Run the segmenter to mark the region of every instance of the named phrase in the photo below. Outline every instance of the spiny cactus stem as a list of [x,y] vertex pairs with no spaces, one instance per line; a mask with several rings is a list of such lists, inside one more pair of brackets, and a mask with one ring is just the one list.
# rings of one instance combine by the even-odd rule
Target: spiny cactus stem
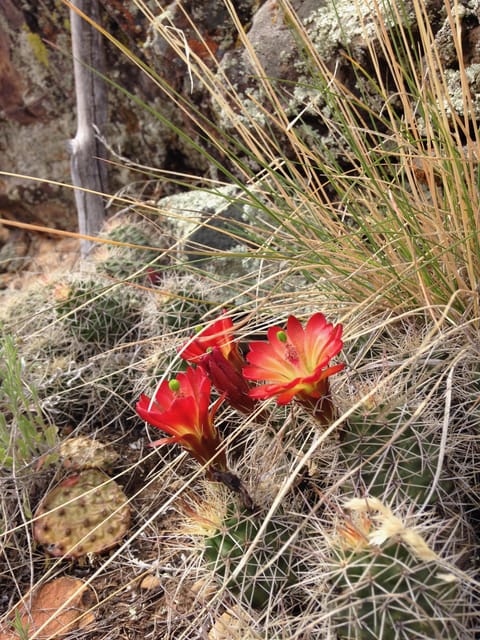
[[258,510],[244,485],[239,477],[229,471],[225,471],[213,468],[211,468],[212,480],[225,484],[230,489],[236,493],[240,494],[242,501],[242,503],[246,510],[253,513]]

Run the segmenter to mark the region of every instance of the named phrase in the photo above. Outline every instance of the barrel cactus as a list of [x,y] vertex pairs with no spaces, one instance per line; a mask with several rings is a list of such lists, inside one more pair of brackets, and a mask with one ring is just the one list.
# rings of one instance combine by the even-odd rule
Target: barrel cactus
[[[206,539],[204,555],[208,568],[225,581],[228,588],[234,593],[239,595],[243,601],[255,608],[263,608],[285,587],[298,582],[294,567],[295,563],[290,546],[280,551],[290,534],[284,522],[274,519],[269,520],[257,543],[252,547],[252,542],[260,530],[262,522],[256,515],[241,512],[227,518],[216,532]],[[246,560],[237,573],[236,572],[245,558]]]
[[[148,224],[144,222],[136,222],[126,219],[117,224],[104,234],[106,239],[113,240],[112,244],[107,245],[106,253],[97,263],[98,270],[105,273],[114,278],[120,280],[145,279],[149,264],[155,271],[154,263],[158,269],[159,263],[165,264],[165,258],[161,258],[162,252],[159,248],[162,242],[162,236],[153,224]],[[165,244],[165,234],[163,234],[163,243]]]
[[354,494],[365,494],[381,498],[386,496],[390,498],[394,496],[398,502],[407,499],[418,504],[434,504],[451,486],[443,474],[436,478],[441,460],[441,447],[438,416],[428,414],[424,411],[417,413],[410,407],[407,399],[401,395],[388,402],[363,407],[349,416],[341,431],[340,455],[347,470],[357,469],[354,474],[349,476],[343,487]]
[[114,286],[98,277],[94,277],[74,281],[57,287],[56,299],[57,303],[56,310],[60,321],[75,339],[83,343],[94,346],[100,352],[111,348],[123,341],[133,342],[137,336],[138,328],[142,318],[144,302],[139,294],[130,287],[125,285]]
[[339,640],[409,640],[415,638],[451,640],[455,638],[466,637],[462,619],[463,611],[457,580],[417,531],[408,527],[387,507],[377,499],[354,498],[345,504],[352,514],[339,523],[336,534],[331,543],[332,560],[331,567],[332,596],[331,600],[332,622]]

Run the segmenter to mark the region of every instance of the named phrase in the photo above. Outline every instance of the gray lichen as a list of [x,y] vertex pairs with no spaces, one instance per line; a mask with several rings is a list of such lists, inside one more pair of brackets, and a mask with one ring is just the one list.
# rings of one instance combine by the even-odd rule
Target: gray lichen
[[[480,118],[480,63],[474,63],[467,67],[462,72],[450,69],[445,70],[445,78],[448,88],[449,99],[445,101],[445,108],[447,113],[452,115],[452,109],[458,115],[463,117],[466,115],[473,117],[477,120]],[[465,77],[468,83],[468,88],[470,92],[470,98],[468,101],[464,91],[465,88],[462,82],[462,76]],[[472,105],[473,113],[465,114],[465,107]]]

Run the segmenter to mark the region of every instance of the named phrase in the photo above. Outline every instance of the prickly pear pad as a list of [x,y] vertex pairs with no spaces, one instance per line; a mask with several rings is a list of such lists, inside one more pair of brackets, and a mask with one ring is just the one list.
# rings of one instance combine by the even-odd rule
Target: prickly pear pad
[[118,484],[98,469],[88,469],[65,479],[61,482],[44,497],[35,515],[34,536],[38,543],[44,545],[45,549],[50,555],[76,558],[91,553],[99,553],[112,547],[119,542],[129,528],[130,518],[130,509],[127,498]]

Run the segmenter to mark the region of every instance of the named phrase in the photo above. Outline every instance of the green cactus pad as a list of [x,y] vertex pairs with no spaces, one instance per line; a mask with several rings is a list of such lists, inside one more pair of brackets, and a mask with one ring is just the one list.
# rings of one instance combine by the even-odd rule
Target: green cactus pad
[[37,542],[43,545],[48,553],[53,556],[61,556],[74,558],[83,556],[89,553],[99,553],[112,547],[119,542],[129,528],[130,520],[130,509],[127,498],[118,484],[96,469],[88,469],[65,479],[45,496],[36,512],[34,526],[34,536]]
[[266,606],[271,598],[285,586],[293,584],[298,580],[292,568],[292,560],[290,548],[286,550],[268,566],[267,566],[289,536],[284,524],[270,521],[261,538],[239,574],[234,578],[229,578],[249,551],[251,543],[257,534],[262,523],[251,516],[243,515],[230,517],[225,521],[222,530],[207,539],[205,545],[205,555],[208,567],[224,580],[231,591],[238,594],[254,608],[261,608]]

